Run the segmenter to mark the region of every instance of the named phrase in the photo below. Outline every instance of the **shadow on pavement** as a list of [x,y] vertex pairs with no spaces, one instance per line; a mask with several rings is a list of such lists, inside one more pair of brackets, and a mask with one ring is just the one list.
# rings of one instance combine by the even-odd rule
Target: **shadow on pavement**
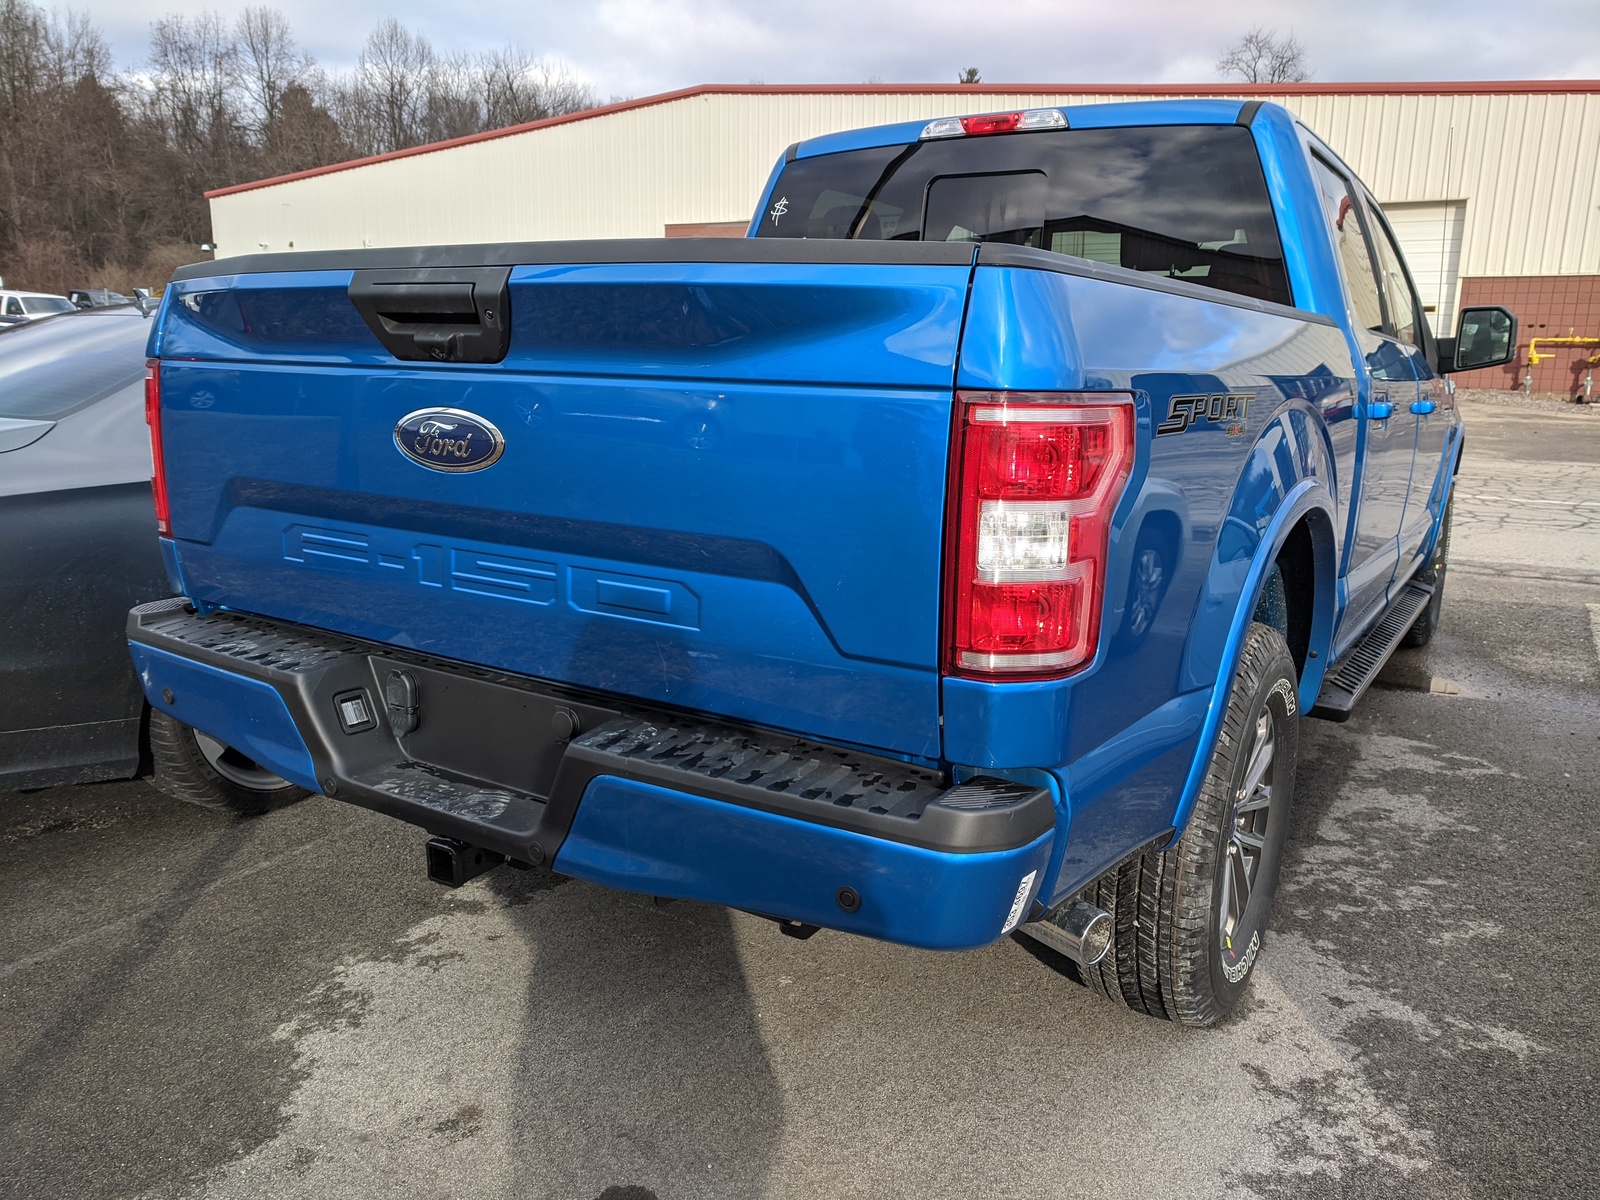
[[[632,1200],[680,1194],[687,1179],[698,1196],[762,1194],[783,1124],[782,1104],[738,953],[730,913],[686,902],[659,907],[646,897],[616,893],[544,873],[500,871],[489,878],[531,950],[525,1034],[519,1056],[519,1100],[510,1130],[513,1170],[527,1178],[536,1195]],[[530,905],[528,893],[561,883],[562,903]]]

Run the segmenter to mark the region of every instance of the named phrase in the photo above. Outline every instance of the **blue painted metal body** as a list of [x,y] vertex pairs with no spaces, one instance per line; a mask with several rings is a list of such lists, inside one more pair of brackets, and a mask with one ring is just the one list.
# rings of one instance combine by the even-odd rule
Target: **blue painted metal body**
[[[1019,267],[656,263],[516,267],[511,274],[513,325],[509,357],[492,367],[397,363],[344,301],[348,269],[212,276],[173,285],[151,348],[162,360],[164,428],[175,539],[169,562],[191,598],[568,684],[704,712],[945,767],[958,779],[981,772],[1048,785],[1060,818],[1054,836],[999,855],[941,855],[608,777],[589,787],[557,867],[614,886],[715,901],[926,946],[957,947],[992,940],[1026,870],[1045,905],[1072,893],[1134,849],[1182,829],[1204,773],[1258,595],[1288,539],[1303,528],[1315,566],[1314,609],[1298,701],[1309,708],[1332,652],[1362,632],[1345,618],[1347,551],[1362,490],[1374,372],[1356,332],[1309,162],[1310,137],[1284,109],[1264,104],[1250,125],[1272,196],[1295,307],[1241,303],[1198,288],[1143,287],[1137,277]],[[1100,649],[1089,669],[1060,682],[992,683],[939,675],[937,631],[953,389],[1122,390],[1135,397],[1138,460],[1113,521]],[[1431,376],[1389,418],[1417,424],[1411,520],[1396,530],[1391,590],[1403,584],[1435,540],[1462,435],[1443,383]],[[433,405],[468,409],[505,432],[506,453],[491,469],[460,476],[432,473],[396,454],[390,433],[401,414]],[[1235,122],[1238,103],[1196,100],[1067,109],[1072,128]],[[1176,437],[1155,434],[1175,395],[1248,397],[1240,422],[1199,422]],[[1168,580],[1152,621],[1136,632],[1125,618],[1134,562],[1154,547]],[[923,122],[823,136],[798,147],[800,158],[915,141]],[[840,913],[833,891],[871,877],[860,914]],[[177,715],[221,736],[225,717],[191,709]],[[282,771],[300,769],[280,729]],[[203,295],[219,291],[238,303],[209,309]]]
[[310,753],[281,695],[269,685],[136,642],[131,647],[135,668],[151,705],[233,747],[282,778],[314,791],[321,790]]
[[[588,786],[571,831],[555,861],[555,870],[611,887],[660,896],[703,900],[932,949],[966,949],[988,944],[998,937],[1025,881],[1024,905],[1037,893],[1054,835],[1048,832],[1024,846],[1001,852],[950,854],[884,840],[610,776],[600,776]],[[836,898],[841,887],[853,888],[861,902],[854,912],[843,911]]]
[[[934,760],[939,758],[937,632],[946,445],[959,329],[970,271],[964,268],[676,266],[522,268],[512,273],[513,343],[506,361],[486,367],[398,365],[355,317],[336,327],[350,271],[221,277],[174,284],[178,297],[222,290],[241,300],[244,331],[169,303],[159,341],[173,530],[191,598],[546,678]],[[493,468],[461,476],[431,471],[395,452],[392,429],[407,412],[436,405],[470,410],[504,432],[507,449]],[[579,336],[552,337],[540,316],[567,321],[587,315]],[[652,341],[640,335],[666,313],[678,321]],[[666,596],[640,607],[627,595]]]

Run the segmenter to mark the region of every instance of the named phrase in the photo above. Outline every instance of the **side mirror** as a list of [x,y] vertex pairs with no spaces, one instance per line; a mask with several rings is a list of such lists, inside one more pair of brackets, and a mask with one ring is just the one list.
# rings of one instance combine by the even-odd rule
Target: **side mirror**
[[158,305],[158,301],[147,292],[139,289],[144,294],[137,294],[134,302],[137,309],[142,315],[148,318]]
[[1516,348],[1517,319],[1509,310],[1501,306],[1465,307],[1459,317],[1456,337],[1438,340],[1438,369],[1441,374],[1497,366],[1511,361]]

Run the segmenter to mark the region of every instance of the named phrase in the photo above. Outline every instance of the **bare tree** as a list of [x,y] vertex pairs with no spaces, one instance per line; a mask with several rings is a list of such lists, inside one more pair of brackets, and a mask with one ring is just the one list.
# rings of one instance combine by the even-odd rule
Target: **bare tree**
[[165,236],[173,215],[154,191],[170,165],[165,144],[152,140],[130,116],[128,92],[113,74],[109,54],[98,32],[79,14],[60,18],[22,0],[0,0],[0,258],[10,283],[54,290],[81,284],[109,262],[141,260],[153,241]]
[[76,129],[69,122],[71,102],[81,92],[104,96],[111,71],[109,54],[99,34],[81,14],[69,14],[64,20],[18,0],[0,0],[0,257],[26,261],[55,255],[54,247],[73,245],[82,189],[65,196],[57,189],[79,172],[95,173],[100,165],[79,153],[86,135],[99,129]]
[[414,146],[425,140],[425,124],[429,75],[435,64],[435,54],[427,37],[412,32],[391,16],[381,21],[373,30],[360,53],[355,73],[344,93],[344,121],[350,123],[352,138],[365,153],[381,153]]
[[438,141],[470,135],[484,129],[482,73],[476,60],[468,55],[457,54],[445,59],[436,60],[427,72],[425,102],[421,132],[423,141]]
[[41,106],[50,27],[55,23],[39,10],[19,0],[0,0],[0,253],[14,257],[28,224],[25,210],[28,189],[19,189],[16,181],[20,172],[26,177],[25,160],[30,157],[37,111]]
[[235,26],[240,64],[239,70],[241,87],[251,111],[252,122],[259,136],[264,137],[279,118],[286,89],[295,84],[304,84],[314,69],[313,61],[298,52],[294,35],[286,17],[278,10],[265,7],[252,7],[244,10]]
[[356,156],[531,121],[594,106],[595,94],[561,67],[513,47],[482,55],[439,57],[426,39],[392,19],[379,23],[365,43],[355,72],[331,77],[298,49],[292,28],[278,10],[256,6],[225,22],[215,11],[159,19],[151,25],[149,58],[136,70],[118,76],[100,32],[82,15],[57,16],[32,0],[0,0],[0,260],[9,282],[57,291],[78,285],[126,287],[160,278],[211,238],[205,190],[320,166]]
[[560,65],[553,66],[535,58],[520,47],[507,47],[484,55],[477,59],[485,108],[484,118],[485,128],[501,128],[579,111],[596,106],[596,98],[591,88],[574,78]]
[[204,11],[191,18],[179,15],[162,18],[152,23],[150,57],[146,66],[146,108],[174,148],[188,158],[216,161],[225,158],[235,142],[242,123],[242,97],[239,48],[231,32],[215,11]]
[[280,100],[278,115],[268,132],[268,136],[262,148],[264,152],[263,174],[285,174],[325,165],[354,157],[359,152],[349,143],[345,132],[318,94],[322,87],[320,79],[314,76],[304,81],[291,82],[285,87]]
[[1312,77],[1306,63],[1304,47],[1292,33],[1280,38],[1275,31],[1257,25],[1217,59],[1216,70],[1222,78],[1236,77],[1248,84],[1297,83],[1308,81]]

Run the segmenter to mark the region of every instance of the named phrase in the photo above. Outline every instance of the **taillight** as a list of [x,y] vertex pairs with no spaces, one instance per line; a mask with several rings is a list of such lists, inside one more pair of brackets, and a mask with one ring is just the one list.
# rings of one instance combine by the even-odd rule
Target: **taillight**
[[152,483],[158,535],[171,537],[168,499],[162,436],[159,361],[151,358],[147,363],[145,382],[145,418],[149,426],[152,457]]
[[1122,393],[958,392],[955,445],[953,449],[945,604],[946,651],[942,670],[949,674],[1014,679],[1060,677],[1082,668],[1094,657],[1105,594],[1107,545],[1111,516],[1133,465],[1133,398]]

